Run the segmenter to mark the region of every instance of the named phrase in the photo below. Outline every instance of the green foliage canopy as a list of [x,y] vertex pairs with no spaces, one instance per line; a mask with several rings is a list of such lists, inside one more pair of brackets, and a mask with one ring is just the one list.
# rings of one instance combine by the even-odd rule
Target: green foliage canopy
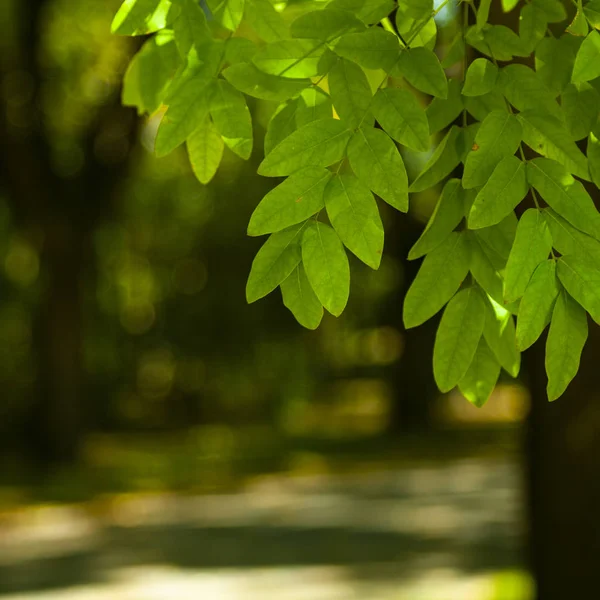
[[[392,0],[342,0],[278,3],[260,0],[125,0],[115,17],[112,31],[125,35],[151,35],[128,66],[122,100],[142,113],[162,115],[156,138],[156,153],[167,154],[185,142],[195,175],[205,185],[215,176],[225,145],[244,160],[251,156],[254,136],[247,96],[278,103],[267,130],[260,176],[286,178],[263,198],[250,218],[249,235],[270,235],[254,260],[246,288],[250,303],[280,287],[284,303],[304,327],[317,328],[325,310],[338,317],[345,308],[351,287],[347,249],[370,268],[378,269],[385,243],[377,197],[402,213],[409,210],[409,194],[441,186],[438,203],[425,229],[407,259],[425,258],[405,298],[403,315],[406,328],[418,326],[444,309],[433,352],[433,374],[441,392],[457,386],[474,405],[484,405],[501,373],[518,376],[521,351],[531,346],[550,324],[546,348],[549,400],[559,397],[576,374],[587,335],[587,314],[600,323],[600,215],[588,190],[600,182],[600,4],[595,0],[583,3],[571,18],[559,0],[502,1],[503,11],[520,10],[518,32],[490,21],[490,0],[459,1],[463,26],[442,57],[435,53],[438,14],[451,1],[415,0],[398,4]],[[422,153],[421,170],[409,181],[405,165],[406,153]]]

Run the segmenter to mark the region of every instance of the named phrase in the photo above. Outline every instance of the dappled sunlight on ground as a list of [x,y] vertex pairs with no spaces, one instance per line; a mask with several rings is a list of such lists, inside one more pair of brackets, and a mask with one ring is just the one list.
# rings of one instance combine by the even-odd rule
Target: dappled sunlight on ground
[[182,600],[202,598],[218,600],[443,600],[528,600],[522,579],[514,593],[497,595],[497,574],[521,569],[522,526],[518,468],[512,461],[494,459],[464,459],[441,466],[424,466],[352,475],[270,476],[254,480],[240,493],[200,496],[165,494],[113,496],[79,505],[51,506],[6,512],[0,525],[0,595],[7,600]]

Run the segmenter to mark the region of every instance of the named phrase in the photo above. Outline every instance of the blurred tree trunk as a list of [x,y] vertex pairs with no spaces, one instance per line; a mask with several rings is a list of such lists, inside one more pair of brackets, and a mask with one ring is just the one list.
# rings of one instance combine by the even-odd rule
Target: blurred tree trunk
[[[16,0],[16,46],[8,57],[0,58],[0,174],[17,228],[38,250],[40,262],[41,292],[32,334],[35,381],[31,403],[22,427],[28,446],[26,450],[40,466],[73,462],[79,457],[84,433],[86,429],[83,377],[82,287],[84,279],[95,271],[94,256],[90,242],[95,229],[111,212],[115,189],[128,169],[128,159],[135,134],[133,111],[121,107],[117,94],[101,108],[80,142],[85,159],[83,167],[72,177],[62,178],[53,168],[51,149],[41,111],[40,88],[46,74],[40,64],[39,32],[48,0]],[[2,94],[2,83],[12,71],[26,73],[34,84],[30,100],[20,107],[21,123],[15,126],[6,94]],[[100,132],[114,130],[116,126],[123,135],[114,137],[115,151],[105,148],[108,161],[100,161],[94,147]]]
[[409,251],[423,231],[423,225],[409,216],[394,213],[390,221],[386,238],[386,253],[401,264],[402,272],[401,288],[398,294],[394,294],[384,312],[385,321],[402,333],[403,347],[400,362],[392,366],[391,381],[395,394],[390,422],[390,433],[423,429],[430,425],[430,406],[438,393],[433,378],[431,357],[437,324],[437,319],[432,319],[418,328],[404,329],[402,310],[405,295],[423,260],[408,261],[407,256]]
[[563,600],[567,598],[586,598],[598,585],[598,568],[600,557],[600,519],[597,512],[600,502],[600,392],[597,363],[600,352],[600,329],[590,322],[590,337],[584,350],[580,372],[562,397],[553,403],[547,401],[544,362],[544,344],[540,343],[526,354],[526,364],[532,398],[532,406],[528,424],[527,439],[529,514],[531,529],[530,560],[538,587],[537,599],[542,600]]

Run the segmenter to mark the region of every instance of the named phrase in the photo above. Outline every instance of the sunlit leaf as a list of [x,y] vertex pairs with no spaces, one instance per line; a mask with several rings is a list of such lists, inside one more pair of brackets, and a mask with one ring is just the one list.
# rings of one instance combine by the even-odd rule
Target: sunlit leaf
[[253,236],[271,233],[301,222],[307,219],[324,207],[324,191],[332,175],[331,171],[320,167],[306,167],[296,172],[270,191],[261,201],[253,213],[248,226],[248,234]]
[[334,316],[339,316],[345,308],[348,299],[350,276],[347,256],[341,241],[335,231],[327,225],[316,221],[310,221],[302,238],[302,259],[306,273],[311,286],[322,305]]
[[364,182],[367,186],[390,205],[403,212],[408,211],[408,179],[403,161],[397,148],[390,138],[383,131],[369,127],[361,127],[353,136],[348,145],[347,154],[352,168],[360,180]]
[[478,407],[482,407],[487,401],[494,390],[500,374],[500,365],[491,351],[484,338],[480,338],[474,357],[466,373],[458,383],[458,387],[467,400]]
[[220,134],[212,122],[210,118],[206,117],[203,122],[187,139],[187,146],[189,157],[193,172],[201,183],[206,184],[213,178],[220,164],[223,153],[224,143]]
[[448,301],[455,293],[468,273],[470,261],[470,245],[467,235],[458,233],[450,233],[446,239],[426,256],[420,268],[405,297],[403,313],[404,324],[406,328],[416,327],[435,315]]
[[474,287],[470,287],[458,292],[450,301],[443,314],[436,336],[433,357],[433,370],[436,383],[441,392],[447,392],[454,388],[465,375],[475,355],[483,330],[485,319],[485,308],[483,299],[480,292]]
[[558,297],[554,308],[546,345],[546,355],[545,364],[548,377],[547,394],[550,401],[554,400],[561,396],[577,373],[583,348],[587,339],[588,329],[586,313],[565,291],[561,291]]
[[323,316],[323,308],[312,288],[307,277],[302,263],[300,262],[292,272],[281,284],[281,288],[283,303],[292,313],[298,322],[306,328],[314,330],[319,326]]
[[372,99],[372,92],[366,76],[361,67],[346,59],[340,58],[332,69],[328,77],[330,94],[335,108],[342,121],[347,122],[349,127],[357,127],[367,119]]
[[557,262],[557,272],[559,280],[567,291],[590,315],[596,323],[600,324],[600,272],[598,269],[598,265],[594,266],[590,265],[587,261],[580,259],[576,256],[561,256]]

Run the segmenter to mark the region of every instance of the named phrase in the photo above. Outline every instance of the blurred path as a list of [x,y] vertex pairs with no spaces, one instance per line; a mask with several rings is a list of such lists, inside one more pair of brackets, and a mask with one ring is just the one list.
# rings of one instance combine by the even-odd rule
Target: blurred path
[[492,592],[490,573],[520,568],[522,531],[519,471],[516,464],[503,460],[461,460],[450,464],[344,476],[285,477],[275,476],[256,481],[240,494],[194,497],[168,495],[138,496],[81,507],[53,507],[28,510],[0,521],[0,599],[5,600],[409,600],[505,600]]

